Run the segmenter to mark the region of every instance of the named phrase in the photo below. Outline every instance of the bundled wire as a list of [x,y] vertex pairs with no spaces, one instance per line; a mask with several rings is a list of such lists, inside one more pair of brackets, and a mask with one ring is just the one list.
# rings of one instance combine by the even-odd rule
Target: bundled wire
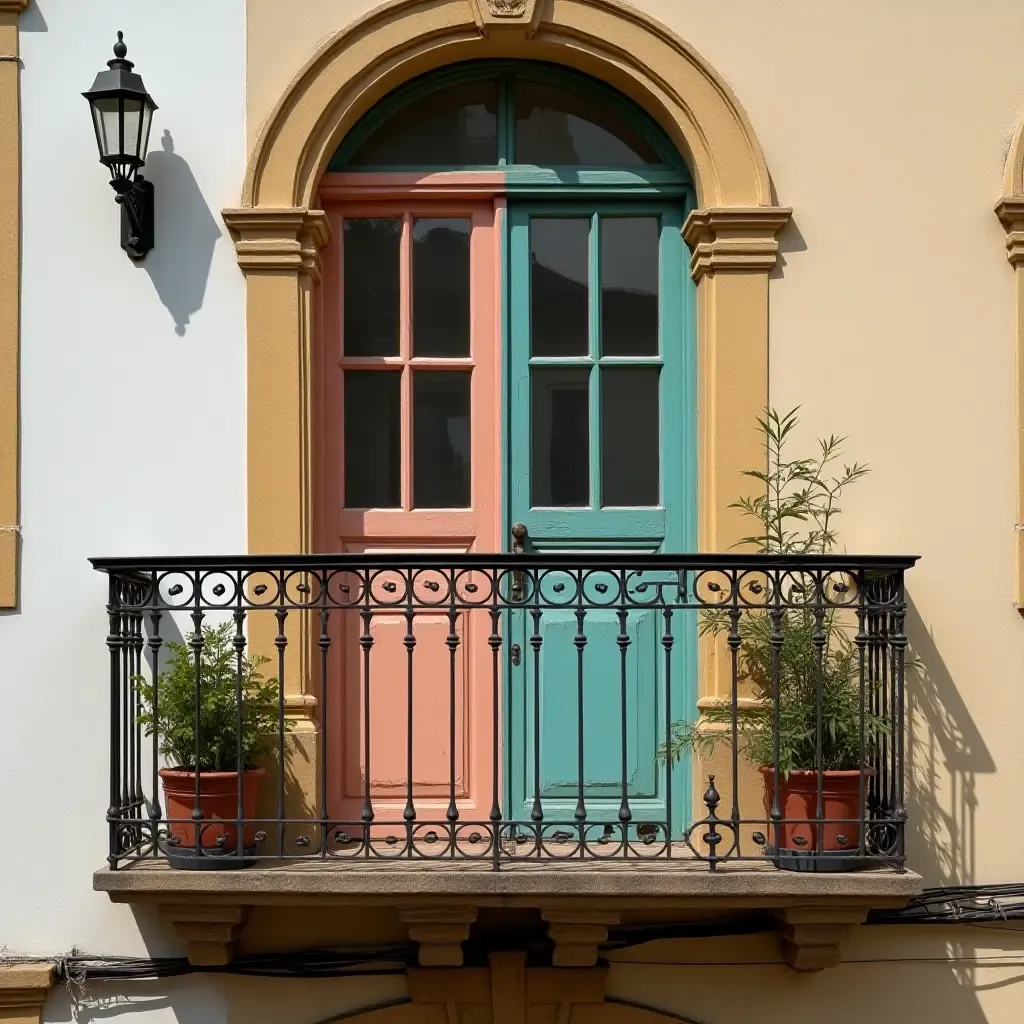
[[876,910],[869,913],[868,924],[948,924],[981,923],[1024,919],[1024,883],[1008,883],[926,889],[922,894],[909,900],[906,906],[892,910]]

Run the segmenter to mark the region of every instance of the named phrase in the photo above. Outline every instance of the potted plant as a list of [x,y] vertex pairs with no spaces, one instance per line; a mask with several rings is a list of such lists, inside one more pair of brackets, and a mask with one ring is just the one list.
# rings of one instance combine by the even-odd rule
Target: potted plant
[[[159,769],[165,795],[165,817],[172,820],[166,850],[171,866],[191,868],[236,868],[247,862],[237,855],[238,792],[241,774],[242,816],[250,822],[255,816],[259,782],[265,770],[254,765],[257,759],[271,750],[277,725],[278,680],[264,679],[259,669],[270,660],[262,655],[238,657],[231,622],[216,626],[202,626],[199,656],[198,743],[196,733],[197,711],[197,671],[195,653],[188,644],[168,642],[171,658],[155,685],[143,676],[135,677],[142,711],[138,718],[148,736],[159,735],[159,751],[169,767]],[[255,825],[244,826],[243,853],[254,850]],[[196,804],[196,776],[201,823],[190,822]]]
[[[819,613],[798,599],[785,607],[745,608],[738,624],[740,681],[748,683],[757,702],[738,716],[737,731],[743,754],[763,775],[766,818],[776,797],[776,768],[781,824],[770,827],[765,850],[778,866],[795,870],[838,871],[859,867],[861,796],[872,769],[861,765],[861,740],[869,751],[889,732],[889,721],[861,705],[858,655],[850,632],[850,617],[832,606]],[[763,554],[832,554],[837,542],[836,523],[844,490],[868,473],[867,465],[840,463],[845,438],[830,437],[820,440],[814,458],[789,458],[788,446],[798,421],[796,409],[782,415],[771,409],[757,421],[764,438],[766,468],[744,472],[762,486],[758,493],[731,504],[759,524],[756,532],[738,542]],[[676,722],[665,755],[677,761],[688,748],[709,754],[720,741],[731,738],[732,706],[727,704],[708,707],[701,720]],[[729,610],[710,608],[701,613],[699,633],[718,637],[731,629]],[[816,825],[819,767],[822,775],[822,826]],[[774,638],[781,638],[777,673],[773,673]],[[800,573],[789,573],[789,586],[800,587]],[[704,723],[730,727],[705,731]],[[820,745],[818,739],[819,686],[821,722]]]

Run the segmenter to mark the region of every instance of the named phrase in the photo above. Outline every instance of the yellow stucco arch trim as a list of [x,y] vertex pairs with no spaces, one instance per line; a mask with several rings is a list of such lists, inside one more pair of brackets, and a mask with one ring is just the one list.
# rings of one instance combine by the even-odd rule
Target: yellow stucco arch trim
[[1024,613],[1024,518],[1024,117],[1017,126],[1004,166],[1003,196],[996,205],[995,210],[1006,232],[1005,241],[1007,258],[1013,269],[1015,310],[1014,317],[1017,444],[1017,505],[1015,553],[1015,598],[1018,610]]
[[537,0],[536,8],[523,1],[520,18],[493,15],[483,0],[392,0],[337,32],[323,43],[289,84],[261,131],[248,163],[242,194],[242,207],[307,207],[312,204],[318,182],[338,144],[354,123],[381,97],[415,75],[457,61],[488,57],[529,57],[549,60],[592,74],[631,96],[663,125],[692,166],[701,207],[771,205],[771,187],[767,168],[751,124],[736,97],[714,69],[680,38],[646,14],[618,0]]

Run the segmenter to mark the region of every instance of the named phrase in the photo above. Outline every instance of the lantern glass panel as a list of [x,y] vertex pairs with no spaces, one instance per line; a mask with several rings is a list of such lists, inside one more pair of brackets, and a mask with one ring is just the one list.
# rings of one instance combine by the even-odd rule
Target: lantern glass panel
[[152,115],[152,107],[147,103],[143,103],[142,118],[142,127],[140,140],[139,157],[143,161],[147,158]]
[[97,99],[92,102],[92,110],[98,145],[101,159],[118,153],[120,141],[119,116],[119,100],[115,97]]
[[135,158],[139,156],[139,146],[142,134],[142,116],[143,104],[141,100],[125,98],[123,102],[124,106],[124,133],[123,137],[124,145],[123,153],[126,158]]

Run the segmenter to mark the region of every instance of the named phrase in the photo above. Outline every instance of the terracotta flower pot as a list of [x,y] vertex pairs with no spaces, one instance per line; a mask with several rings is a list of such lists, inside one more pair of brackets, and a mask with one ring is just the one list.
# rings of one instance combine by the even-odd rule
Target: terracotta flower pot
[[[186,820],[169,824],[170,835],[179,841],[168,849],[169,860],[180,862],[183,855],[199,863],[193,864],[176,863],[176,866],[214,866],[218,859],[224,860],[223,866],[241,866],[242,862],[238,857],[218,856],[236,853],[237,840],[238,772],[200,772],[199,803],[204,821],[199,827],[202,851],[197,850],[196,825],[190,822],[195,801],[196,772],[179,768],[159,770],[165,794],[165,818]],[[259,782],[265,769],[251,769],[242,773],[242,793],[243,815],[246,820],[255,818]],[[256,825],[248,824],[243,827],[243,847],[247,850],[255,844]]]
[[[862,866],[860,852],[861,780],[863,775],[865,796],[867,789],[867,777],[874,774],[874,769],[822,772],[822,804],[821,849],[818,848],[818,825],[813,821],[799,821],[817,818],[817,797],[818,773],[813,770],[796,770],[779,779],[779,804],[783,820],[777,829],[769,823],[767,851],[775,858],[776,866],[796,870],[823,871],[843,871]],[[774,797],[775,771],[769,765],[758,768],[765,781],[765,814],[769,816]]]

